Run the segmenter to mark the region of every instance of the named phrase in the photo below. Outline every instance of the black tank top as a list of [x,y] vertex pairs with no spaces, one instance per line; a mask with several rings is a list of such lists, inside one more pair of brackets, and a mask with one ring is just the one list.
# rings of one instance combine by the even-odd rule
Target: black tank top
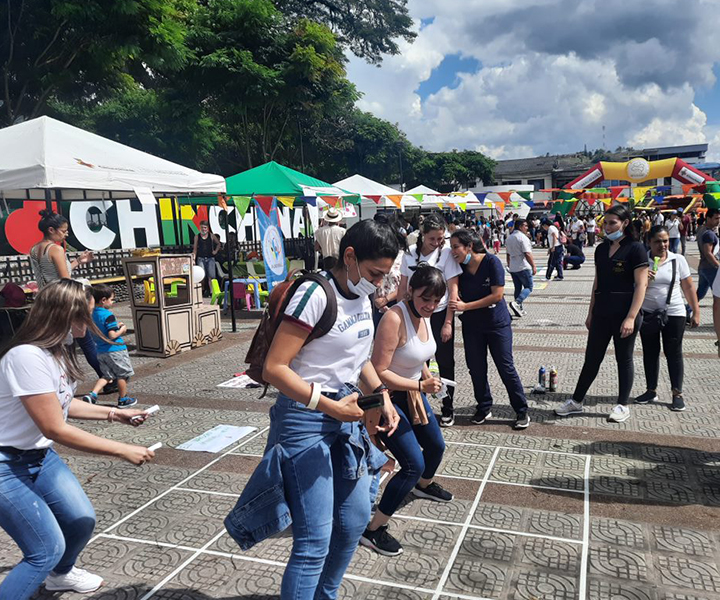
[[212,238],[210,234],[204,239],[199,233],[198,236],[197,256],[205,258],[212,257],[213,243]]

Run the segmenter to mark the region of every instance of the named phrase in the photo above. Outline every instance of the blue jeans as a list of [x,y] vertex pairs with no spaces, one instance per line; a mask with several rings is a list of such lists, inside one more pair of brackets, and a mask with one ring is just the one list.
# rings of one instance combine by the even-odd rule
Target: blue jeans
[[210,280],[216,278],[216,270],[215,257],[197,257],[196,261],[198,265],[202,267],[205,272],[206,276],[204,281],[208,281],[208,288],[210,284]]
[[514,300],[522,306],[523,303],[533,290],[533,279],[532,270],[524,270],[517,272],[511,272],[512,280],[514,284]]
[[[353,474],[349,470],[347,456],[348,446],[343,437],[353,429],[359,427],[358,423],[342,423],[318,411],[311,411],[281,394],[271,410],[271,426],[267,449],[280,443],[290,457],[282,462],[282,473],[285,484],[285,495],[292,519],[293,548],[282,581],[281,600],[335,600],[344,574],[358,545],[361,536],[370,518],[370,488],[373,477],[365,463],[365,451],[356,446],[358,462],[352,462]],[[321,440],[309,445],[307,440],[322,435]]]
[[518,417],[524,416],[528,409],[527,401],[523,386],[515,367],[512,352],[512,327],[508,325],[495,329],[484,330],[464,326],[462,330],[465,349],[466,362],[471,376],[475,398],[479,409],[485,413],[491,411],[493,400],[488,380],[488,368],[487,355],[489,350],[499,374],[508,394],[510,402]]
[[559,244],[550,254],[548,260],[546,275],[546,279],[550,279],[552,276],[553,269],[557,269],[557,278],[563,278],[563,263],[564,247]]
[[704,268],[698,270],[698,285],[697,292],[698,300],[702,300],[707,293],[712,287],[717,272],[717,268]]
[[102,370],[97,355],[97,347],[95,339],[92,336],[91,332],[88,330],[83,338],[75,338],[75,339],[89,364],[97,374],[98,378],[102,378]]
[[563,265],[566,270],[569,264],[573,269],[579,269],[581,265],[585,262],[586,258],[585,256],[569,256],[564,257]]
[[392,477],[386,487],[378,507],[381,512],[388,516],[392,516],[404,499],[415,486],[420,478],[431,479],[434,475],[442,460],[445,448],[445,443],[435,416],[424,393],[423,400],[428,418],[427,425],[413,425],[408,418],[407,394],[403,392],[393,392],[393,402],[400,417],[400,424],[391,437],[380,433],[380,438],[400,464],[401,470]]
[[676,237],[678,238],[669,238],[669,251],[674,253],[678,253],[678,251],[680,248],[680,237]]
[[0,451],[0,525],[13,539],[23,552],[23,560],[11,570],[0,586],[0,599],[24,600],[31,597],[52,570],[57,574],[67,574],[74,565],[79,554],[87,545],[95,526],[95,511],[75,476],[53,449],[46,451],[27,451],[17,454]]

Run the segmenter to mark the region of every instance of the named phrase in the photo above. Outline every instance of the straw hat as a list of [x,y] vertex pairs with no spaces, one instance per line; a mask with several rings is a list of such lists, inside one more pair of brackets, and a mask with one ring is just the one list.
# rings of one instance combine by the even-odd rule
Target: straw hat
[[342,221],[342,215],[337,209],[330,207],[326,212],[323,218],[325,222],[332,223],[336,223]]

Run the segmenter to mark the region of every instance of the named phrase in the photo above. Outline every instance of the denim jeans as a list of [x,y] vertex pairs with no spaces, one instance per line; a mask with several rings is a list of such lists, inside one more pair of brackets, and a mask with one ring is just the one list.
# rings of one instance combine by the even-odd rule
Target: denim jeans
[[211,279],[216,279],[216,272],[215,257],[197,257],[196,261],[198,265],[202,267],[206,274],[205,279],[208,283],[208,287]]
[[[282,581],[281,600],[331,600],[336,598],[340,584],[370,517],[371,500],[369,495],[374,474],[368,466],[367,454],[379,453],[376,448],[361,447],[357,445],[358,440],[368,440],[366,436],[354,435],[361,426],[357,423],[342,423],[318,411],[312,411],[281,394],[271,410],[271,427],[266,451],[280,443],[288,458],[282,462],[282,474],[285,485],[285,496],[292,519],[293,548]],[[345,395],[342,389],[338,396]]]
[[533,279],[532,270],[524,270],[517,272],[511,272],[512,280],[514,284],[514,300],[522,306],[523,303],[533,290]]
[[566,270],[569,264],[573,269],[579,269],[581,265],[585,262],[586,258],[585,256],[573,256],[569,255],[564,257],[563,262],[563,266]]
[[669,251],[677,254],[680,248],[680,237],[676,237],[678,238],[669,238]]
[[97,347],[96,342],[89,330],[88,330],[83,338],[75,338],[75,339],[89,364],[97,374],[98,378],[103,378],[102,371],[97,355]]
[[52,570],[57,574],[65,574],[72,569],[79,554],[89,541],[95,526],[95,513],[90,502],[76,478],[53,449],[46,451],[27,451],[17,454],[0,451],[0,525],[18,545],[23,553],[23,560],[11,570],[0,586],[0,599],[24,600],[31,597]]
[[712,287],[715,277],[717,273],[717,269],[713,267],[709,268],[703,268],[698,270],[698,283],[697,292],[698,300],[702,300],[707,293]]
[[393,392],[393,402],[400,417],[400,423],[393,435],[380,434],[380,438],[397,460],[401,468],[390,480],[386,487],[378,507],[381,512],[388,516],[392,516],[404,499],[415,486],[420,478],[431,479],[434,475],[442,460],[445,448],[445,443],[435,416],[424,393],[423,399],[428,419],[427,425],[413,425],[408,418],[407,392]]
[[508,325],[495,329],[485,330],[463,326],[462,330],[464,342],[466,361],[472,380],[475,399],[479,409],[483,412],[489,412],[493,404],[493,399],[488,380],[488,366],[487,355],[489,350],[509,397],[510,402],[518,417],[526,415],[528,409],[527,400],[522,383],[514,365],[512,350],[512,327]]
[[552,277],[553,268],[557,270],[557,275],[559,278],[563,278],[563,263],[564,247],[560,245],[555,247],[549,256],[546,274],[546,278],[549,279]]

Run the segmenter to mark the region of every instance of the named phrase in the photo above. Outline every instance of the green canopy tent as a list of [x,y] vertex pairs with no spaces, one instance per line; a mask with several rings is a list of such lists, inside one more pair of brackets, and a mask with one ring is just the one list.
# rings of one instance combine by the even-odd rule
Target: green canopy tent
[[[308,204],[307,198],[320,196],[341,197],[346,201],[356,204],[360,203],[360,196],[346,191],[333,185],[280,164],[274,161],[270,162],[226,178],[226,192],[223,196],[253,198],[259,196],[269,196],[289,198],[294,198],[293,207],[302,207]],[[205,197],[194,197],[178,198],[179,204],[212,205],[218,205],[218,196],[207,196]],[[233,331],[236,330],[233,294],[231,285],[229,291]],[[230,250],[228,244],[228,262],[229,272],[232,276],[233,268],[230,258]],[[257,200],[252,201],[257,206]]]

